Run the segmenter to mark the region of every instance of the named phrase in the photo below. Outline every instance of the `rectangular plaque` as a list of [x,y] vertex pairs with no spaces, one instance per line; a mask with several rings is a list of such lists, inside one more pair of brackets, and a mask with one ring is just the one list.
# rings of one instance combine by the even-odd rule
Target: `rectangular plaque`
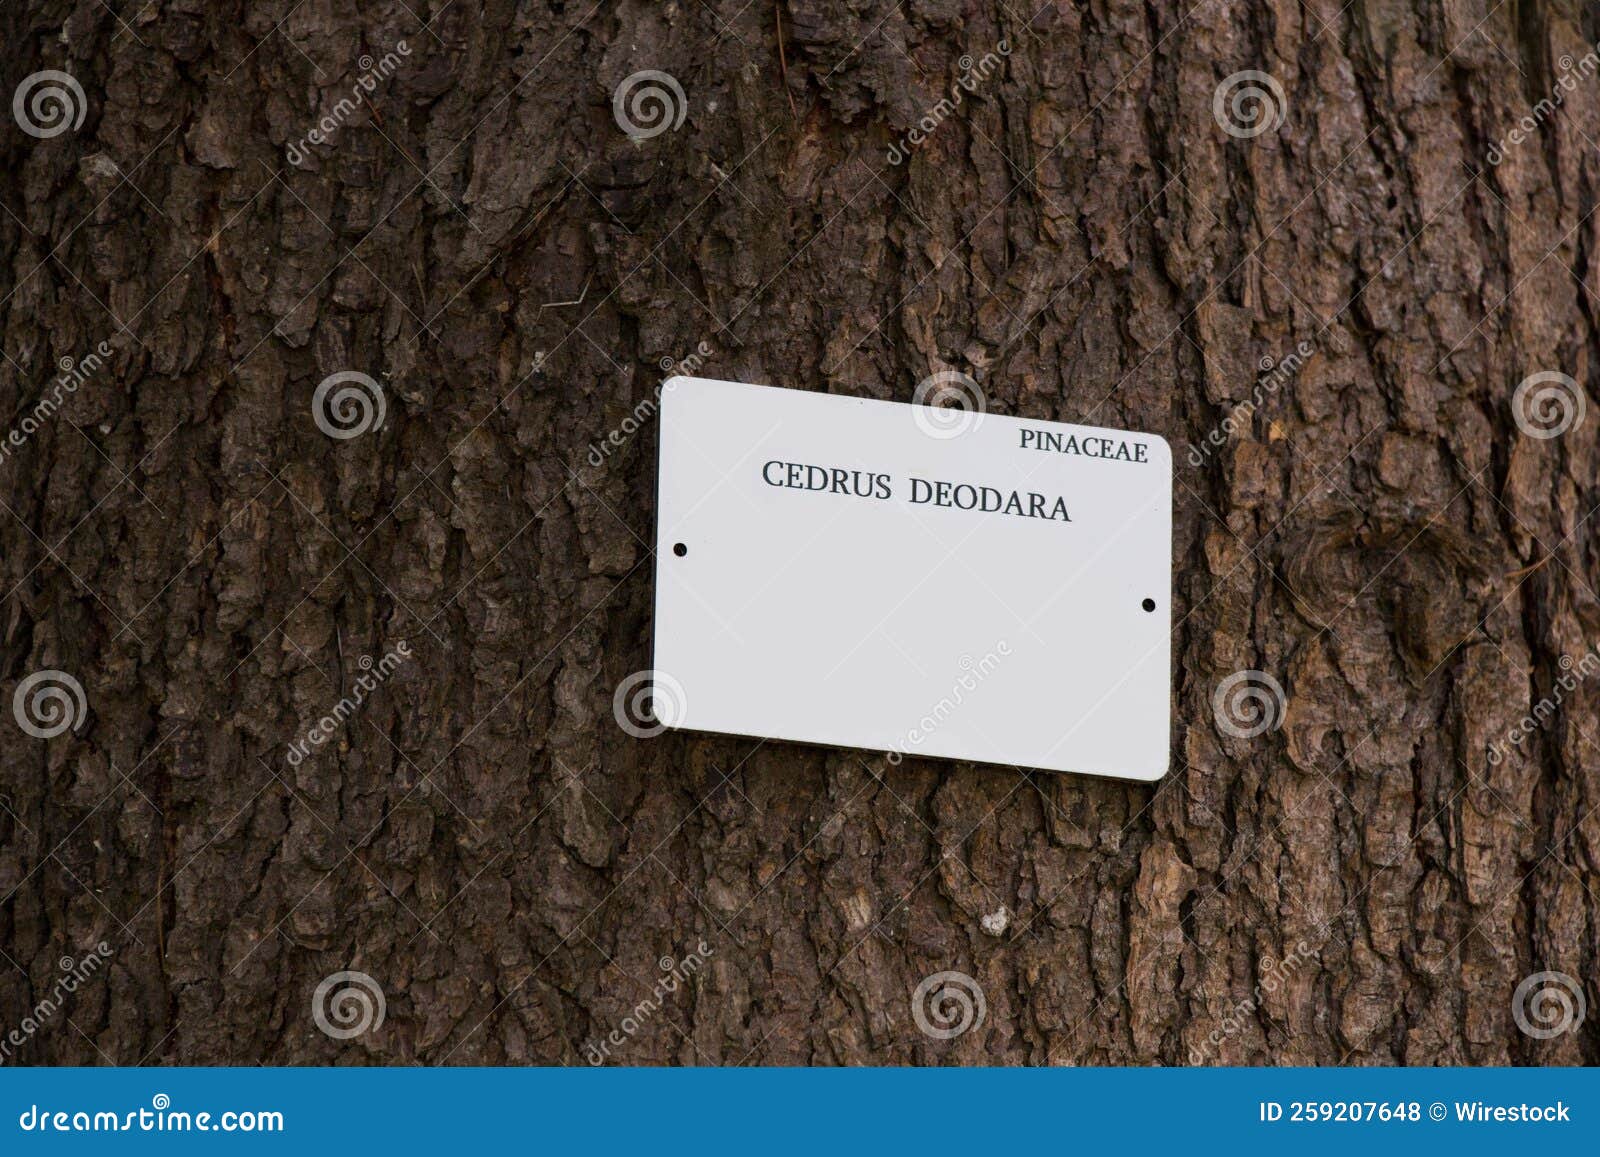
[[661,405],[652,707],[656,721],[670,727],[1143,780],[1159,779],[1169,764],[1172,453],[1157,435],[1000,416],[973,406],[958,410],[677,376],[664,384]]

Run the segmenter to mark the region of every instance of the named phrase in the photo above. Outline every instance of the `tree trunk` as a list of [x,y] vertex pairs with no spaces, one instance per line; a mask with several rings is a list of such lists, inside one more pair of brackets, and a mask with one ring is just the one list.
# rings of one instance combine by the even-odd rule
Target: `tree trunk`
[[[1594,1021],[1545,1037],[1518,1030],[1524,977],[1558,971],[1600,1000],[1600,721],[1585,659],[1600,637],[1596,415],[1577,415],[1596,332],[1600,77],[1585,69],[1600,19],[1575,0],[1313,0],[967,0],[682,3],[104,4],[19,0],[1,9],[5,91],[56,69],[66,124],[24,104],[4,127],[0,512],[0,1031],[33,1022],[5,1058],[20,1063],[1413,1063],[1573,1063],[1600,1060]],[[683,733],[637,739],[614,720],[614,691],[649,662],[656,388],[683,362],[702,376],[908,401],[919,378],[949,368],[977,379],[993,412],[1162,433],[1176,457],[1173,771],[1156,786]],[[1218,685],[1237,671],[1270,690],[1266,730],[1231,723]],[[95,960],[56,1011],[39,1005]]]

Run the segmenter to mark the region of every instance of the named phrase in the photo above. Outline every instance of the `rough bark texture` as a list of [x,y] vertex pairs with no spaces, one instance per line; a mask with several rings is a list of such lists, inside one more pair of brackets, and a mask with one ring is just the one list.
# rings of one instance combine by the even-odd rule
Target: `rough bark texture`
[[[1538,370],[1587,379],[1600,302],[1600,77],[1587,77],[1496,165],[1488,155],[1600,36],[1596,12],[1571,2],[1460,0],[1007,0],[421,3],[14,0],[0,9],[5,93],[42,68],[70,72],[86,93],[83,125],[48,139],[0,128],[0,401],[10,429],[103,340],[114,352],[0,467],[0,1033],[19,1023],[102,940],[111,959],[8,1058],[17,1063],[581,1063],[630,1016],[640,1021],[609,1054],[618,1063],[1576,1063],[1600,1059],[1595,1020],[1544,1041],[1516,1030],[1512,992],[1530,972],[1563,971],[1600,1000],[1600,687],[1581,684],[1519,744],[1503,740],[1600,636],[1596,413],[1553,440],[1526,436],[1513,419],[1512,390]],[[935,369],[971,373],[997,412],[1162,432],[1176,454],[1174,770],[1156,787],[695,735],[634,739],[613,722],[613,689],[649,662],[654,433],[649,423],[595,467],[590,452],[704,342],[703,375],[903,400]],[[370,373],[385,393],[383,426],[340,441],[313,421],[313,390],[336,370]],[[42,740],[13,725],[12,694],[35,671],[70,672],[86,693],[78,729]],[[1244,740],[1218,727],[1212,694],[1233,671],[1266,671],[1287,691],[1281,727]],[[612,115],[617,86],[644,68],[676,77],[688,112],[679,128],[634,141]],[[983,1023],[948,1041],[918,1031],[912,991],[941,970],[971,975],[987,1002]],[[336,1040],[311,1015],[318,982],[345,969],[370,974],[387,1000],[383,1025]],[[1219,83],[1243,69],[1269,73],[1284,89],[1282,124],[1251,138],[1225,132],[1212,109]],[[401,640],[413,655],[298,766],[286,752]],[[1301,341],[1314,351],[1196,467],[1187,458]],[[410,52],[323,144],[294,146],[402,39]],[[1001,62],[896,165],[885,157],[990,52]],[[644,1016],[663,960],[705,962]]]

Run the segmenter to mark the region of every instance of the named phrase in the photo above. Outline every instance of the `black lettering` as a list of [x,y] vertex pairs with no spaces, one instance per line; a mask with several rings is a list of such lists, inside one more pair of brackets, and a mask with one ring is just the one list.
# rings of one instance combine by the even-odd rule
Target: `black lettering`
[[1147,444],[1130,442],[1124,439],[1096,436],[1079,436],[1075,434],[1063,434],[1053,431],[1024,429],[1019,440],[1019,447],[1101,459],[1145,463],[1149,461]]
[[764,464],[761,471],[762,480],[770,486],[866,498],[889,499],[892,495],[892,477],[882,473],[771,460]]
[[925,504],[932,498],[932,488],[928,482],[919,478],[911,477],[911,493],[910,502],[914,504]]

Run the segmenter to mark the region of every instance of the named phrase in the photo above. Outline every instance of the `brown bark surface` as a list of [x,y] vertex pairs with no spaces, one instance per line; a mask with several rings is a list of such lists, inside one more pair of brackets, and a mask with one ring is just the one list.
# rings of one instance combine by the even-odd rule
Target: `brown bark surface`
[[[108,359],[0,467],[0,1035],[103,940],[110,960],[8,1058],[17,1063],[575,1063],[632,1016],[618,1063],[1578,1063],[1600,1059],[1595,1019],[1545,1041],[1516,1030],[1512,992],[1529,973],[1560,970],[1600,1001],[1600,687],[1580,683],[1520,744],[1503,740],[1600,637],[1596,412],[1549,440],[1519,430],[1511,396],[1530,373],[1563,372],[1585,390],[1599,307],[1600,77],[1586,77],[1495,165],[1488,155],[1600,38],[1595,9],[1563,0],[1055,0],[690,0],[680,3],[13,1],[0,8],[4,93],[44,68],[70,73],[86,94],[82,126],[45,139],[0,125],[0,417],[14,430],[61,374],[106,341]],[[649,421],[596,467],[589,453],[704,342],[702,375],[899,400],[937,369],[972,374],[994,412],[1161,432],[1176,456],[1173,771],[1155,786],[682,733],[635,740],[613,721],[613,690],[649,662],[655,431]],[[318,982],[346,969],[368,973],[385,994],[384,1023],[347,1041],[328,1036],[311,1015]],[[1281,727],[1244,740],[1219,729],[1212,694],[1236,670],[1268,672],[1287,692]],[[641,69],[669,72],[686,94],[682,126],[639,141],[617,126],[612,93]],[[936,972],[963,971],[984,993],[984,1021],[950,1041],[918,1031],[912,992]],[[312,394],[335,371],[370,374],[387,404],[382,426],[345,440],[318,429]],[[77,729],[37,739],[12,718],[15,689],[39,670],[69,672],[86,696]],[[1250,69],[1283,86],[1282,123],[1253,138],[1226,133],[1212,111],[1219,83]],[[412,653],[328,742],[294,765],[288,748],[402,640]],[[288,153],[403,39],[410,54],[297,165]],[[1301,341],[1313,352],[1196,467],[1188,457]],[[894,165],[886,154],[1004,40],[1001,64]],[[642,1018],[664,960],[705,962]]]

